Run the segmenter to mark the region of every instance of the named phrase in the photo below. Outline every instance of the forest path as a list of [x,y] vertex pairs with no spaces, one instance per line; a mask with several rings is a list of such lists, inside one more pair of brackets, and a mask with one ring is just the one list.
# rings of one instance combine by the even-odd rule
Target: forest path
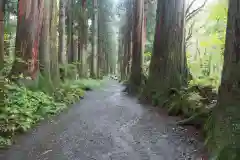
[[84,99],[80,103],[73,106],[66,111],[50,120],[43,122],[32,131],[19,137],[16,143],[8,150],[0,153],[0,160],[197,160],[202,148],[203,144],[195,139],[194,136],[187,135],[185,129],[181,127],[177,127],[174,123],[175,121],[173,117],[167,117],[156,112],[156,108],[139,104],[137,100],[122,93],[123,86],[112,80],[108,80],[101,88],[87,93]]

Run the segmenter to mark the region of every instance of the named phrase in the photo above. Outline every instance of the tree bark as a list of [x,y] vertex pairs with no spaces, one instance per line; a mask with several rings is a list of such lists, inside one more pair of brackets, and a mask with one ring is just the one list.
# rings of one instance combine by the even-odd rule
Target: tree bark
[[118,58],[119,68],[120,74],[120,78],[122,81],[125,80],[125,70],[124,70],[125,68],[124,63],[125,65],[124,61],[125,61],[124,57],[125,59],[124,55],[125,57],[124,50],[125,49],[124,40],[125,35],[124,32],[125,34],[124,30],[125,26],[124,26],[120,29],[119,34],[120,32],[119,36],[119,40],[118,44],[119,42],[118,46],[119,44],[118,49]]
[[152,98],[154,94],[161,95],[163,99],[165,95],[170,88],[180,88],[184,83],[183,78],[184,80],[183,74],[185,70],[184,59],[184,27],[185,21],[184,10],[184,0],[170,0],[168,1],[158,1],[157,8],[156,23],[156,27],[154,43],[153,52],[151,59],[149,70],[149,77],[146,85],[144,89],[143,95],[142,97],[148,101]]
[[96,39],[98,39],[97,34],[98,36],[97,30],[98,32],[98,5],[97,0],[93,0],[93,9],[92,26],[92,49],[91,62],[91,66],[90,75],[92,78],[96,78],[97,74],[97,44],[98,40]]
[[134,3],[134,16],[133,39],[133,45],[132,56],[131,73],[129,81],[129,85],[127,88],[128,92],[131,93],[136,93],[138,92],[142,82],[142,45],[142,29],[143,13],[144,1],[142,0],[135,0]]
[[5,0],[1,0],[0,3],[0,69],[1,71],[4,66],[4,20],[5,4]]
[[65,25],[66,16],[65,11],[66,13],[66,4],[65,0],[59,0],[59,43],[58,56],[58,60],[61,65],[63,65],[65,63],[66,59],[65,51],[64,48],[66,47],[65,34],[66,34],[65,31],[66,23]]
[[[44,0],[39,1],[39,2],[35,0],[18,0],[18,15],[17,30],[16,37],[15,56],[15,60],[11,71],[9,75],[9,78],[14,78],[11,76],[19,76],[22,72],[24,76],[30,76],[34,79],[36,75],[38,68],[37,59],[38,55],[39,39],[40,35],[39,34],[42,26],[42,22],[43,8]],[[19,61],[21,58],[24,62]]]
[[58,16],[57,11],[58,13],[57,1],[55,0],[51,0],[51,6],[50,4],[51,9],[50,16],[51,17],[50,20],[50,47],[51,55],[50,53],[51,65],[51,78],[55,87],[57,87],[58,86],[60,81],[59,64],[58,58],[59,58],[58,52],[57,41],[57,22]]
[[43,24],[41,32],[40,40],[39,53],[39,59],[40,65],[39,63],[40,69],[40,71],[43,76],[50,81],[51,81],[51,77],[50,62],[51,64],[50,57],[50,4],[51,2],[47,0],[45,0],[44,3],[44,9],[43,20]]
[[104,38],[103,28],[104,26],[104,10],[101,10],[101,7],[103,7],[102,1],[98,1],[99,5],[99,9],[100,7],[98,14],[98,28],[97,28],[98,30],[97,35],[98,33],[97,46],[97,76],[99,79],[102,75],[103,65],[104,60],[103,62],[103,54]]
[[79,49],[78,50],[78,54],[80,62],[79,67],[79,73],[80,77],[87,77],[88,75],[87,55],[88,35],[88,16],[86,6],[86,4],[83,0],[82,4],[81,9],[82,18],[79,23],[80,28],[79,26],[78,37],[78,45]]
[[[0,2],[0,72],[3,69],[4,65],[4,24],[5,2],[7,1],[3,0],[1,1]],[[4,106],[5,104],[4,105],[5,95],[5,88],[4,81],[5,83],[4,77],[0,75],[0,107]]]
[[67,4],[65,0],[59,0],[59,29],[58,27],[59,35],[58,39],[59,37],[58,43],[59,41],[58,54],[58,60],[60,67],[59,66],[59,71],[60,79],[63,80],[64,80],[65,74],[65,68],[63,68],[65,63],[67,63],[67,59],[65,47],[67,47],[66,44],[65,36],[66,34],[66,4]]
[[221,84],[219,88],[218,101],[217,106],[214,108],[212,117],[213,131],[209,135],[212,139],[211,150],[212,148],[214,153],[218,153],[218,159],[238,160],[240,157],[239,148],[240,150],[240,130],[239,126],[240,122],[239,116],[240,110],[239,103],[240,105],[240,76],[239,72],[240,64],[239,62],[240,58],[240,2],[237,0],[229,0],[228,18],[227,25],[225,45],[224,60],[222,75]]
[[67,23],[68,27],[67,25],[68,31],[68,37],[67,35],[68,43],[68,51],[67,49],[68,55],[68,62],[71,64],[73,62],[74,58],[73,47],[74,49],[73,38],[73,34],[74,36],[73,31],[73,12],[74,0],[69,0],[68,3],[68,25]]

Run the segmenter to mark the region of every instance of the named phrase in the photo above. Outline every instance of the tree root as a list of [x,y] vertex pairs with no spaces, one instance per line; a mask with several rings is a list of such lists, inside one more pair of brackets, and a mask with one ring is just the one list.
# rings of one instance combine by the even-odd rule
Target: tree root
[[192,125],[197,127],[201,127],[200,128],[204,125],[205,119],[203,115],[205,114],[201,112],[199,113],[197,113],[188,118],[177,122],[176,124],[179,125],[184,125],[182,126],[187,125]]

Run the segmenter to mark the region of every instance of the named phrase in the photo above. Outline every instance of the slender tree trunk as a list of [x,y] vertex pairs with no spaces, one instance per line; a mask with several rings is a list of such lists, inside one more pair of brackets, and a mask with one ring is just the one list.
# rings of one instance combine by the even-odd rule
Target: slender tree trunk
[[[104,36],[102,32],[103,28],[103,19],[102,17],[104,16],[101,10],[99,10],[98,17],[98,30],[97,35],[98,33],[97,46],[98,46],[97,49],[97,77],[99,78],[101,77],[102,67],[103,62],[102,55],[103,53],[102,52],[103,42],[104,44],[103,40],[103,36]],[[98,1],[100,7],[102,6],[101,1]]]
[[240,76],[239,72],[240,64],[240,2],[237,0],[229,0],[228,18],[225,43],[224,62],[222,74],[221,84],[219,88],[218,101],[217,106],[214,108],[212,117],[213,121],[212,122],[213,132],[210,132],[209,136],[212,138],[210,147],[211,146],[214,153],[218,154],[217,160],[236,160],[240,159],[240,151],[239,153],[240,145],[240,126],[239,128],[240,121],[239,117],[240,109],[239,105],[240,103]]
[[64,64],[64,63],[66,59],[65,52],[64,48],[66,47],[65,34],[66,34],[65,31],[66,23],[65,25],[66,15],[65,16],[66,8],[66,4],[65,0],[59,0],[59,43],[58,56],[58,60],[61,65]]
[[87,77],[88,75],[88,71],[87,58],[87,54],[88,38],[88,15],[86,7],[86,1],[83,1],[82,4],[83,23],[83,29],[81,29],[82,35],[82,37],[79,37],[81,45],[80,56],[79,54],[81,62],[80,65],[81,71],[80,76],[83,77]]
[[158,1],[157,7],[156,26],[155,37],[154,42],[153,53],[151,59],[149,74],[149,77],[143,93],[143,98],[149,101],[154,94],[161,95],[163,99],[165,95],[170,88],[180,88],[184,84],[183,77],[183,71],[185,71],[184,58],[184,24],[185,18],[184,13],[184,0],[170,0],[168,1]]
[[125,69],[124,64],[124,46],[125,48],[124,43],[124,38],[123,40],[124,36],[125,36],[123,30],[124,32],[123,28],[125,27],[123,27],[120,32],[121,34],[119,38],[119,45],[118,52],[119,56],[118,54],[119,60],[120,78],[122,81],[125,80],[125,74],[124,67]]
[[51,62],[51,73],[52,79],[54,86],[58,86],[60,81],[59,64],[58,57],[59,59],[57,43],[58,42],[57,33],[57,29],[58,11],[57,0],[51,0],[51,6],[50,4],[51,9],[50,29],[50,48],[51,52],[50,56]]
[[44,77],[50,81],[51,81],[51,77],[50,62],[51,64],[50,57],[50,29],[49,31],[50,25],[50,6],[51,2],[47,0],[45,0],[44,5],[43,23],[43,26],[41,32],[40,40],[39,53],[40,71]]
[[[4,24],[5,2],[7,1],[3,0],[1,1],[0,2],[0,72],[3,69],[4,65]],[[5,83],[4,77],[0,75],[0,108],[6,104],[4,104],[5,96],[5,88],[4,81]]]
[[93,9],[92,26],[92,53],[91,57],[92,55],[90,75],[92,78],[96,78],[97,74],[97,42],[98,36],[97,38],[98,33],[97,35],[98,27],[98,5],[97,0],[93,0]]
[[126,71],[128,64],[128,58],[129,52],[128,54],[129,48],[128,35],[125,35],[128,33],[125,33],[124,38],[123,44],[124,43],[123,47],[124,45],[123,50],[124,48],[123,55],[123,69],[122,67],[123,77],[122,76],[123,79],[121,80],[127,80],[127,69]]
[[66,52],[65,48],[66,46],[66,42],[65,38],[66,32],[65,27],[66,29],[66,4],[67,4],[65,0],[59,0],[59,41],[58,56],[58,60],[60,65],[59,69],[60,79],[63,80],[64,80],[65,74],[65,69],[63,68],[67,58],[66,56]]
[[129,45],[128,43],[128,49],[127,62],[126,71],[127,79],[129,77],[131,70],[131,66],[132,52],[132,32],[128,33],[130,34],[128,38],[129,38],[128,41]]
[[83,35],[82,37],[83,31],[81,30],[81,26],[79,21],[78,37],[77,36],[78,40],[78,47],[77,45],[78,49],[78,54],[77,52],[79,59],[79,64],[77,65],[78,73],[80,77],[84,77],[82,75],[82,68],[83,70],[81,63],[82,63],[82,59],[83,45],[83,37],[82,39]]
[[68,3],[68,28],[67,26],[68,30],[68,37],[67,35],[68,43],[68,62],[71,63],[72,63],[74,58],[73,47],[74,47],[73,42],[73,10],[74,0],[69,0]]
[[143,0],[135,0],[134,6],[134,19],[133,38],[133,45],[132,58],[131,73],[129,81],[129,85],[127,89],[129,93],[136,93],[138,92],[142,82],[142,31],[143,9],[144,4]]
[[132,38],[133,22],[133,2],[132,0],[128,0],[127,13],[127,33],[126,37],[127,35],[126,42],[127,42],[126,47],[127,45],[126,57],[125,55],[126,59],[125,72],[126,80],[129,77],[130,73],[131,65],[129,64],[131,64],[132,50],[133,49],[132,46]]
[[[119,75],[120,75],[120,79],[122,80],[122,75],[121,66],[122,68],[121,63],[121,44],[120,46],[121,42],[121,37],[119,33],[118,42],[118,67],[117,67]],[[120,31],[119,32],[120,34]]]
[[4,66],[4,20],[5,4],[5,0],[1,0],[0,3],[0,71]]

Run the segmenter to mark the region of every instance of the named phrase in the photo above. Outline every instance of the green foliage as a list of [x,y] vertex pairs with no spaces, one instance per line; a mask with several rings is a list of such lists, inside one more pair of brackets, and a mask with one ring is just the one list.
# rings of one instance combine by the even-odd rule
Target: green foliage
[[52,94],[42,91],[37,87],[33,88],[25,85],[18,85],[10,82],[6,82],[5,89],[5,93],[7,96],[4,102],[5,105],[0,109],[0,147],[6,146],[11,144],[11,140],[14,135],[20,132],[25,132],[40,120],[44,119],[47,115],[52,115],[59,112],[65,108],[69,104],[79,101],[84,95],[84,90],[88,90],[93,89],[101,85],[101,82],[97,80],[87,79],[83,79],[79,80],[67,80],[58,87],[60,88],[56,88]]
[[61,84],[61,87],[56,89],[53,95],[54,99],[58,102],[62,102],[67,104],[71,104],[77,101],[77,100],[81,100],[79,99],[84,96],[84,90],[80,87],[82,87],[81,85],[77,85],[73,82],[69,81],[68,82]]
[[[227,9],[228,5],[226,0],[219,0],[215,2],[210,2],[206,8],[206,12],[200,13],[194,20],[196,22],[193,28],[192,38],[190,46],[187,49],[187,56],[188,64],[190,71],[194,78],[194,82],[191,82],[191,84],[210,85],[217,89],[220,83],[222,69],[223,63],[223,53],[225,41],[226,26],[227,20]],[[202,17],[206,17],[205,19]]]
[[[24,132],[33,126],[37,122],[45,117],[45,116],[54,114],[65,108],[67,106],[63,103],[56,103],[53,98],[44,93],[40,91],[32,91],[23,86],[17,86],[19,85],[9,83],[5,85],[6,89],[5,93],[7,96],[4,103],[5,105],[1,107],[0,112],[0,134],[2,135],[1,140],[3,144],[0,145],[4,145],[4,143],[9,144],[9,139],[17,133],[20,132]],[[7,141],[2,140],[6,139]]]
[[76,77],[77,69],[77,65],[80,63],[75,62],[77,63],[72,64],[68,64],[60,65],[59,66],[62,71],[63,69],[64,77],[67,77],[69,79],[75,79]]
[[101,84],[101,82],[97,80],[89,79],[81,79],[77,80],[73,80],[75,81],[69,80],[66,81],[62,84],[61,84],[60,88],[57,88],[53,95],[54,95],[54,99],[58,102],[63,102],[69,104],[71,104],[75,102],[81,98],[83,98],[84,94],[84,90],[91,90],[95,88],[100,86]]
[[212,75],[208,77],[201,77],[197,79],[196,78],[192,80],[189,82],[190,86],[196,85],[203,86],[211,86],[216,92],[218,89],[219,84],[220,86],[220,77]]
[[172,115],[182,115],[185,119],[181,121],[178,122],[178,124],[185,125],[195,125],[195,126],[203,128],[209,117],[211,110],[213,106],[213,102],[215,102],[217,95],[213,87],[211,86],[202,85],[198,84],[190,84],[189,87],[178,90],[173,88],[169,90],[168,97],[163,98],[162,95],[156,93],[152,94],[152,101],[153,105],[157,105],[161,104],[161,106],[167,108],[169,114]]
[[12,66],[13,60],[9,57],[11,56],[5,56],[4,59],[4,67],[2,71],[1,72],[2,75],[6,76],[10,73]]
[[98,87],[102,84],[103,81],[99,80],[97,80],[89,78],[90,79],[83,79],[75,80],[74,83],[75,85],[80,86],[81,89],[86,90],[90,90],[94,89]]

